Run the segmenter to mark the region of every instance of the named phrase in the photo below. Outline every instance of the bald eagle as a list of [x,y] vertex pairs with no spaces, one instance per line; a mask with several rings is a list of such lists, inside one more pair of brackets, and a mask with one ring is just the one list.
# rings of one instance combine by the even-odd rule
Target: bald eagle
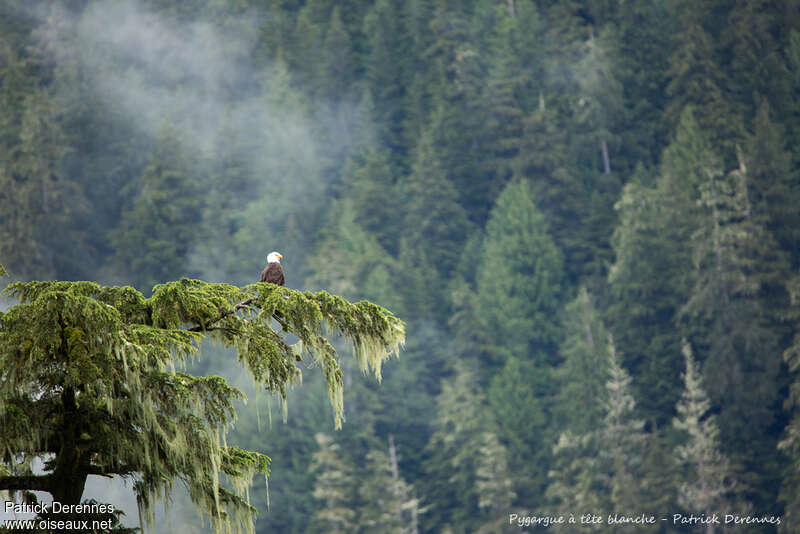
[[283,257],[280,253],[273,251],[267,255],[267,264],[260,276],[259,282],[267,282],[283,286],[285,281],[284,272],[279,260]]

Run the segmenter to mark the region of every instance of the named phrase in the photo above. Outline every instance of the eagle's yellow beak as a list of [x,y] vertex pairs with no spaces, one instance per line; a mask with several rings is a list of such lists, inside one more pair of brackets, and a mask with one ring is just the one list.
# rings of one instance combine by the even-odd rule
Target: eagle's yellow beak
[[279,259],[282,259],[283,257],[283,255],[279,253],[277,255]]

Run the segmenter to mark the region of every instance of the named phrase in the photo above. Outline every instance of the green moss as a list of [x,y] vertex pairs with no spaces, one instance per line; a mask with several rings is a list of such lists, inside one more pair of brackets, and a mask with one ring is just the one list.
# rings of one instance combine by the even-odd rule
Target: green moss
[[[231,525],[252,533],[254,508],[249,504],[249,489],[254,473],[268,475],[270,459],[263,454],[225,446],[225,436],[236,417],[234,403],[245,396],[218,376],[197,377],[174,370],[175,364],[196,353],[208,336],[236,349],[239,361],[264,388],[285,400],[287,388],[300,382],[300,362],[309,357],[320,367],[326,379],[337,428],[343,420],[342,375],[337,353],[326,335],[339,335],[349,341],[363,371],[372,370],[379,379],[382,361],[398,351],[404,340],[404,324],[387,310],[367,301],[353,303],[325,292],[302,292],[270,284],[254,284],[243,288],[188,279],[157,285],[149,299],[131,287],[104,287],[92,282],[17,282],[7,287],[4,294],[20,301],[0,317],[0,454],[12,459],[11,471],[31,474],[27,459],[59,448],[69,434],[75,437],[86,463],[70,462],[74,470],[91,463],[93,470],[136,476],[135,490],[144,519],[152,516],[152,503],[168,496],[175,478],[185,482],[196,505],[211,517],[215,531],[228,530]],[[284,335],[292,334],[301,341],[290,347]],[[219,484],[221,471],[231,489]],[[66,403],[66,391],[75,392]]]

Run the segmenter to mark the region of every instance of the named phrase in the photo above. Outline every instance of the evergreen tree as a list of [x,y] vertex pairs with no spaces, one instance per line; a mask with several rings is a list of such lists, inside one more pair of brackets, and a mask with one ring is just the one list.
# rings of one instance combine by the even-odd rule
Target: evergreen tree
[[[568,430],[562,433],[554,448],[554,468],[549,472],[550,483],[546,493],[553,504],[566,514],[583,513],[604,515],[636,507],[644,513],[657,515],[660,511],[651,508],[653,499],[653,488],[649,487],[653,480],[652,467],[645,463],[650,437],[644,430],[644,421],[636,418],[634,411],[635,405],[630,385],[631,377],[622,367],[610,334],[607,339],[607,355],[608,377],[601,402],[602,416],[588,432],[578,435]],[[629,524],[610,526],[606,523],[581,525],[593,532],[636,532],[636,526]],[[558,528],[558,532],[568,532],[570,527],[566,525]]]
[[[562,514],[566,517],[577,512],[581,514],[601,514],[611,508],[607,486],[608,475],[604,468],[603,461],[598,455],[598,433],[594,431],[580,435],[565,430],[553,447],[553,463],[548,475],[550,481],[547,490],[548,501]],[[579,525],[582,531],[591,532],[607,532],[608,526],[603,523],[588,523]],[[554,532],[566,534],[575,530],[573,525],[559,525],[552,526]]]
[[669,61],[669,72],[670,80],[666,90],[670,98],[665,114],[668,121],[677,124],[687,106],[692,106],[699,125],[710,137],[715,146],[723,149],[723,154],[732,153],[736,143],[741,141],[743,132],[741,120],[742,116],[725,95],[726,78],[715,58],[714,40],[704,26],[710,10],[708,5],[682,1],[678,3],[679,9],[679,21],[678,32],[674,35],[675,47]]
[[754,118],[752,132],[745,147],[744,162],[747,166],[749,195],[753,215],[762,221],[795,266],[800,265],[800,217],[793,204],[798,197],[797,171],[792,168],[791,153],[785,150],[785,134],[779,123],[773,123],[771,109],[767,101],[763,99]]
[[538,109],[525,118],[523,137],[520,142],[520,150],[515,162],[515,177],[529,181],[537,207],[546,217],[556,245],[563,251],[565,258],[564,267],[567,280],[573,282],[578,280],[584,272],[584,268],[591,260],[590,244],[584,239],[585,227],[582,220],[586,207],[581,204],[586,200],[578,173],[568,165],[568,133],[564,125],[559,122],[555,109],[547,105],[544,96],[540,93]]
[[290,53],[288,58],[292,73],[298,86],[303,88],[310,95],[317,95],[322,91],[323,55],[319,53],[324,43],[325,35],[325,26],[329,20],[329,4],[324,0],[310,0],[304,4],[297,14],[294,31],[291,42]]
[[794,324],[794,336],[791,344],[786,349],[783,354],[784,359],[792,376],[792,380],[784,406],[790,415],[790,419],[785,429],[783,437],[778,446],[788,457],[788,465],[784,467],[780,492],[780,499],[784,505],[784,515],[785,523],[778,529],[782,533],[788,533],[800,517],[800,414],[798,410],[800,406],[800,382],[797,371],[800,367],[800,276],[794,275],[787,283],[787,289],[790,295],[792,305],[787,316]]
[[378,0],[364,19],[364,30],[369,46],[369,52],[364,64],[366,88],[372,105],[371,113],[379,144],[388,150],[392,160],[392,166],[398,170],[407,170],[406,158],[410,155],[411,142],[406,133],[407,107],[406,98],[411,71],[410,66],[409,41],[401,9],[402,3],[396,0]]
[[[513,477],[515,493],[519,496],[519,502],[537,502],[541,500],[547,484],[547,473],[542,467],[551,463],[551,447],[559,430],[554,412],[556,390],[553,370],[548,366],[524,356],[512,356],[507,359],[503,368],[491,379],[487,393],[490,408],[498,427],[498,436],[506,446],[508,464]],[[519,418],[521,413],[527,414],[524,419]]]
[[479,494],[477,507],[485,513],[489,519],[475,531],[479,533],[488,533],[506,532],[516,530],[515,526],[509,525],[507,515],[512,508],[512,504],[516,496],[513,487],[509,466],[506,460],[506,450],[493,432],[487,431],[481,434],[479,443],[480,447],[477,452],[478,458],[475,469],[476,489]]
[[725,69],[728,73],[726,88],[729,101],[734,101],[742,116],[748,118],[754,116],[757,108],[762,104],[758,101],[758,94],[773,102],[791,98],[785,72],[785,63],[781,55],[778,37],[781,31],[779,22],[785,8],[778,2],[762,2],[755,0],[739,0],[731,4],[727,23],[720,33],[720,43],[729,62]]
[[355,71],[355,67],[350,37],[342,21],[340,6],[335,6],[332,11],[322,49],[324,56],[322,62],[324,70],[324,92],[322,96],[336,100],[341,100],[347,95],[352,84]]
[[398,237],[401,233],[404,213],[399,210],[386,210],[402,197],[399,184],[391,166],[391,156],[384,150],[371,148],[365,154],[355,156],[349,169],[351,188],[348,197],[353,201],[353,207],[357,212],[355,220],[362,228],[376,238],[380,245],[391,254],[396,254],[399,248]]
[[557,369],[555,374],[560,385],[557,410],[563,425],[561,431],[568,430],[577,435],[583,435],[597,427],[597,422],[602,419],[602,399],[605,393],[604,386],[607,376],[607,333],[598,312],[594,307],[593,300],[586,288],[581,288],[575,298],[566,306],[565,335],[559,351],[563,359],[562,365]]
[[[0,470],[0,489],[17,492],[46,491],[65,506],[79,504],[88,475],[132,477],[142,516],[151,521],[153,500],[167,498],[175,480],[182,480],[198,509],[209,516],[215,533],[235,525],[251,533],[254,512],[246,493],[255,472],[267,474],[270,460],[264,454],[225,445],[226,431],[235,417],[234,403],[244,395],[218,376],[195,376],[174,370],[175,363],[185,362],[207,336],[236,349],[240,363],[262,387],[285,400],[287,387],[300,381],[300,363],[309,357],[323,370],[336,426],[342,421],[342,376],[334,348],[321,333],[323,320],[352,342],[359,364],[380,376],[380,363],[403,342],[403,324],[386,310],[368,302],[353,304],[324,292],[313,294],[267,284],[252,285],[242,289],[227,285],[185,279],[157,286],[151,299],[128,287],[104,287],[91,282],[32,282],[11,284],[3,293],[20,301],[0,316],[0,445],[6,452]],[[33,473],[33,458],[45,458],[43,473]],[[301,343],[290,346],[282,335],[295,335]],[[280,319],[281,334],[270,326],[274,316]],[[231,489],[220,483],[220,472],[227,476]]]
[[[719,173],[719,163],[705,135],[700,131],[691,111],[687,110],[682,119],[674,140],[664,153],[659,176],[654,188],[643,183],[647,178],[644,170],[639,170],[641,178],[627,184],[616,206],[620,219],[612,241],[616,258],[609,272],[609,280],[612,298],[609,323],[624,356],[626,365],[637,379],[635,386],[643,415],[661,425],[666,423],[680,394],[677,362],[672,354],[679,354],[680,335],[674,328],[678,313],[687,300],[693,284],[692,272],[685,267],[692,264],[691,237],[698,226],[702,211],[697,204],[700,184],[707,180],[708,173]],[[700,327],[693,323],[686,328]]]
[[[709,517],[716,514],[732,513],[743,508],[739,502],[735,508],[730,498],[733,487],[733,474],[730,463],[720,449],[719,432],[715,417],[709,414],[711,404],[703,388],[699,368],[693,357],[690,345],[684,342],[683,352],[686,364],[686,371],[684,376],[685,388],[677,407],[678,416],[673,421],[674,426],[688,435],[687,442],[677,448],[677,453],[682,466],[686,468],[687,473],[685,481],[679,488],[679,502],[684,508],[692,513]],[[704,532],[711,534],[716,530],[714,524],[709,524]]]
[[86,273],[83,262],[92,257],[82,232],[76,229],[87,207],[79,186],[63,175],[63,159],[70,149],[58,116],[55,102],[44,90],[35,86],[36,82],[27,72],[26,60],[18,57],[0,40],[0,62],[4,63],[0,76],[0,101],[4,108],[0,118],[0,209],[7,215],[0,224],[0,253],[17,276],[51,278],[61,275],[73,278]]
[[321,502],[322,506],[317,510],[314,517],[321,531],[340,534],[353,532],[355,527],[355,512],[353,508],[353,496],[356,484],[352,474],[353,466],[350,460],[342,454],[340,446],[329,436],[319,432],[315,437],[319,447],[318,451],[314,453],[311,468],[317,472],[313,494],[314,498]]
[[491,205],[492,198],[487,189],[488,180],[482,171],[481,162],[485,156],[481,136],[486,115],[484,103],[482,97],[485,84],[485,64],[470,33],[466,6],[459,2],[435,1],[428,28],[434,34],[429,48],[422,53],[427,67],[417,75],[425,93],[420,99],[426,102],[424,115],[427,119],[421,124],[418,135],[421,141],[429,133],[434,153],[440,162],[445,175],[455,187],[459,204],[464,207],[471,222],[482,224]]
[[187,274],[187,256],[194,242],[202,235],[201,218],[204,200],[202,185],[192,173],[187,154],[177,131],[167,124],[162,124],[158,133],[157,146],[149,163],[132,193],[133,201],[123,213],[121,222],[114,234],[113,241],[116,251],[113,260],[114,265],[121,273],[121,278],[129,280],[137,287],[148,290],[156,283],[161,282]]
[[617,41],[619,55],[616,59],[619,67],[620,79],[625,80],[622,87],[623,103],[625,108],[624,125],[617,131],[620,141],[618,163],[620,169],[633,171],[638,163],[648,167],[655,166],[673,128],[662,116],[667,101],[666,90],[668,64],[673,36],[676,32],[675,12],[670,5],[640,0],[627,3],[627,8],[619,11],[619,37]]
[[447,303],[444,292],[447,287],[444,281],[449,279],[459,260],[461,248],[472,227],[468,220],[466,212],[458,202],[458,191],[447,176],[447,168],[437,152],[431,135],[426,133],[419,142],[412,173],[407,180],[403,197],[409,202],[406,210],[404,226],[407,230],[401,249],[400,260],[403,267],[404,285],[410,289],[408,309],[419,309],[421,314],[434,312],[439,313],[444,310]]
[[[352,298],[369,298],[385,302],[392,302],[396,306],[402,305],[399,289],[394,282],[393,275],[397,269],[396,262],[377,241],[373,234],[366,231],[356,220],[358,212],[350,198],[333,204],[329,214],[329,220],[320,236],[316,249],[311,255],[308,262],[309,275],[305,283],[311,287],[324,287]],[[330,269],[332,263],[336,263],[349,265],[348,269]]]
[[389,440],[388,454],[377,448],[370,451],[367,455],[368,476],[359,489],[359,494],[363,502],[359,525],[364,533],[389,534],[417,534],[420,513],[419,502],[413,495],[413,489],[400,475],[397,457],[397,451],[391,434]]
[[701,203],[706,209],[706,217],[693,236],[696,283],[682,312],[694,318],[695,323],[707,323],[709,331],[704,341],[708,351],[704,365],[704,376],[711,378],[707,387],[714,402],[718,404],[724,449],[732,460],[743,465],[756,485],[766,491],[749,497],[759,509],[767,509],[776,497],[762,481],[777,478],[776,437],[765,435],[773,424],[779,399],[775,386],[780,383],[782,330],[769,310],[783,304],[774,297],[774,291],[787,272],[785,258],[758,216],[753,211],[749,196],[749,173],[740,159],[740,168],[723,177],[710,172],[701,189]]
[[[538,43],[534,40],[539,23],[535,7],[532,3],[519,6],[525,12],[517,16],[517,6],[513,3],[504,4],[482,1],[476,6],[472,32],[486,67],[486,82],[482,97],[485,119],[480,145],[485,147],[485,154],[481,159],[481,166],[485,174],[479,188],[469,193],[472,205],[476,205],[476,197],[483,198],[484,204],[475,206],[482,212],[477,222],[483,223],[497,196],[511,178],[514,168],[514,162],[519,153],[525,115],[524,106],[535,81],[533,77],[538,65]],[[480,43],[485,38],[487,43]]]
[[[446,528],[466,524],[477,525],[497,517],[488,517],[479,505],[482,495],[477,484],[479,467],[485,470],[488,466],[475,454],[484,444],[484,432],[493,432],[494,424],[485,405],[485,398],[477,388],[476,375],[462,362],[456,365],[456,372],[452,379],[445,382],[438,397],[434,432],[426,448],[430,455],[426,462],[427,483],[425,502],[430,503],[430,508],[426,514],[425,532],[443,532]],[[496,479],[493,485],[499,484],[500,488],[509,488],[506,478]],[[499,458],[493,458],[500,468],[505,461]],[[507,489],[502,494],[509,497]]]
[[[800,99],[797,95],[800,88],[800,31],[794,28],[789,31],[784,50],[784,54],[787,58],[787,84],[789,88],[787,98],[774,102],[778,117],[783,117],[786,125],[788,142],[787,146],[797,146],[800,135]],[[792,157],[795,167],[800,160],[800,151],[792,150]]]
[[478,270],[476,304],[488,329],[492,366],[500,366],[511,356],[541,364],[553,364],[559,335],[558,310],[561,304],[562,257],[549,235],[545,219],[536,207],[529,183],[524,180],[510,183],[499,196],[486,227],[486,238]]
[[[635,403],[630,386],[631,377],[622,367],[610,336],[608,342],[609,379],[606,383],[607,397],[604,403],[605,414],[600,432],[600,447],[608,463],[610,475],[608,485],[611,501],[615,510],[629,510],[643,505],[645,474],[646,467],[643,463],[648,436],[644,431],[644,421],[636,418],[634,413]],[[626,525],[617,530],[623,532],[635,532],[635,526]]]

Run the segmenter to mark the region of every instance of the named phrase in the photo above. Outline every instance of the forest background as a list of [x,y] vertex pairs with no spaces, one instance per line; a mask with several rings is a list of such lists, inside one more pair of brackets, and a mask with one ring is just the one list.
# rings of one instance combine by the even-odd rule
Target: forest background
[[[387,365],[381,385],[345,363],[345,426],[335,433],[323,381],[313,375],[288,397],[288,421],[273,420],[263,398],[244,407],[230,441],[273,457],[269,507],[260,511],[257,532],[517,532],[508,515],[721,513],[780,518],[782,523],[741,526],[746,532],[795,532],[800,524],[800,270],[800,6],[791,0],[623,1],[486,0],[258,1],[250,0],[32,1],[0,2],[0,260],[14,279],[84,279],[133,285],[147,294],[154,284],[187,276],[242,285],[255,281],[269,249],[283,252],[288,286],[373,300],[406,320],[408,344],[400,359]],[[194,373],[235,373],[230,353],[212,347],[194,365]],[[193,514],[181,514],[178,496],[169,521],[182,532],[205,531]],[[647,531],[692,532],[704,527],[659,522]],[[582,525],[581,532],[621,532],[620,526]],[[253,500],[265,502],[264,488],[255,488]]]

